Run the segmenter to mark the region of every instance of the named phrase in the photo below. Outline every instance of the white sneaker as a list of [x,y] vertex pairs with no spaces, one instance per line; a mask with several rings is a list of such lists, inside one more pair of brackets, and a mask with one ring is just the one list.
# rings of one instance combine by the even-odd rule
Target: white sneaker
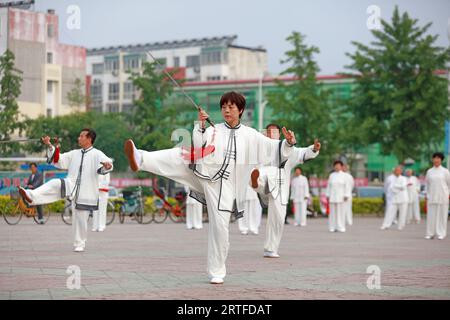
[[344,233],[347,231],[344,229],[341,230],[337,230],[337,232]]
[[242,236],[243,235],[247,235],[249,233],[246,231],[241,231]]
[[95,229],[90,230],[93,232],[97,232],[99,230]]
[[84,248],[82,247],[75,247],[74,252],[83,252],[84,250]]
[[383,230],[387,230],[389,228],[385,226],[383,226],[379,229]]
[[431,236],[427,235],[426,237],[425,235],[425,239],[429,240],[434,238],[432,237],[434,236]]
[[444,240],[445,237],[442,236],[438,236],[437,239],[440,240]]
[[102,232],[106,229],[103,228],[101,228],[97,230],[99,231],[97,232]]
[[330,229],[329,232],[333,233],[337,230],[334,229]]
[[265,251],[264,253],[264,257],[269,258],[278,258],[280,257],[278,253],[269,251]]
[[224,282],[223,278],[222,278],[215,277],[211,279],[210,282],[212,284],[223,284]]

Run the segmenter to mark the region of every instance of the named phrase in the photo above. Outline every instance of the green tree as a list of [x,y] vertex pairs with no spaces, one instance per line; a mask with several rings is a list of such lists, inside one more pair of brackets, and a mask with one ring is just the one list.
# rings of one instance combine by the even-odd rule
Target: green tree
[[156,63],[145,62],[142,74],[136,73],[132,73],[130,78],[134,87],[139,93],[139,98],[134,101],[134,108],[129,116],[129,120],[133,134],[133,138],[137,143],[139,147],[148,150],[154,150],[168,148],[174,146],[170,139],[172,131],[183,124],[178,117],[181,110],[173,106],[165,105],[164,101],[170,96],[173,91],[173,85],[167,77],[159,71]]
[[281,63],[290,65],[280,75],[294,75],[295,79],[290,85],[277,80],[277,89],[268,94],[268,101],[275,115],[275,121],[295,132],[299,146],[312,145],[316,137],[322,142],[321,156],[304,165],[306,171],[320,175],[324,174],[327,167],[338,150],[333,133],[336,129],[337,125],[333,116],[330,101],[330,93],[323,89],[316,79],[319,68],[314,58],[314,54],[320,53],[318,47],[305,45],[305,36],[298,32],[293,32],[286,40],[292,45],[292,49],[285,53],[286,57]]
[[449,115],[447,109],[448,101],[447,80],[437,75],[436,71],[445,69],[450,53],[449,49],[434,46],[437,36],[427,35],[431,22],[422,27],[418,25],[418,20],[410,18],[407,13],[400,14],[396,6],[390,23],[382,20],[382,30],[371,30],[375,40],[369,46],[356,42],[352,42],[356,47],[356,52],[352,54],[346,53],[353,61],[347,68],[353,70],[357,85],[349,103],[349,111],[353,116],[348,123],[348,135],[355,143],[362,146],[380,142],[383,154],[394,154],[401,163],[408,158],[419,160],[422,153],[433,144],[438,145],[444,138],[444,124]]
[[78,107],[85,106],[87,102],[87,98],[85,94],[82,92],[84,92],[83,87],[84,86],[82,81],[78,78],[76,78],[72,90],[67,93],[67,97],[69,104],[70,107]]
[[[14,64],[15,58],[14,54],[9,50],[7,50],[0,58],[0,137],[0,141],[9,140],[12,134],[16,133],[20,133],[23,127],[19,117],[20,115],[17,100],[21,92],[21,81],[22,83],[21,71],[15,68]],[[19,150],[19,145],[12,143],[0,144],[0,154],[9,154]]]

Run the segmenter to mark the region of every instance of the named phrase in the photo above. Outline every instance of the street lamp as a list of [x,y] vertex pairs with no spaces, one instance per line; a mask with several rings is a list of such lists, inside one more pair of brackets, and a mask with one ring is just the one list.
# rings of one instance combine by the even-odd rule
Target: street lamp
[[258,84],[258,129],[260,133],[263,129],[264,110],[265,106],[267,103],[267,101],[263,101],[263,90],[264,70],[264,66],[262,62],[262,59],[260,55],[258,55],[258,62],[260,69],[260,74]]

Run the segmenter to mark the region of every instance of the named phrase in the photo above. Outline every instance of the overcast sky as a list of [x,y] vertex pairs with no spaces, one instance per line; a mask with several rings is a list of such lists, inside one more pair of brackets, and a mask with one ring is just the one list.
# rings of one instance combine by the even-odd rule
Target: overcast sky
[[[418,19],[420,26],[432,21],[430,33],[440,35],[437,44],[441,46],[449,46],[448,32],[450,13],[450,0],[308,0],[230,0],[226,1],[206,0],[42,0],[36,0],[35,10],[42,11],[53,8],[60,17],[60,39],[66,43],[80,45],[90,48],[104,46],[117,45],[229,35],[238,34],[237,44],[247,46],[263,46],[268,50],[269,70],[273,75],[283,70],[280,60],[289,46],[285,39],[294,30],[307,35],[307,43],[320,47],[321,53],[316,57],[321,69],[320,75],[330,75],[344,70],[344,66],[349,62],[344,52],[353,51],[352,40],[369,43],[372,38],[366,24],[369,15],[366,11],[371,4],[380,7],[382,19],[390,20],[395,4],[399,5],[400,11],[406,11],[413,17]],[[69,16],[66,9],[71,5],[78,5],[81,10],[81,28],[77,30],[70,30],[65,26]]]

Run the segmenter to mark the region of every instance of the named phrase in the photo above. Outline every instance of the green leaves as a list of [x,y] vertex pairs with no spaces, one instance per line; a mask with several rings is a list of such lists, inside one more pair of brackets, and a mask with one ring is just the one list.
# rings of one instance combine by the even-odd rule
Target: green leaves
[[[22,80],[21,75],[21,71],[15,68],[14,63],[15,58],[13,53],[7,49],[6,51],[0,58],[0,104],[1,108],[0,113],[0,140],[10,140],[12,133],[20,133],[23,128],[19,119],[19,109],[17,99],[21,92],[21,84]],[[10,154],[19,150],[19,144],[0,144],[0,154],[5,155]]]
[[434,46],[436,36],[426,35],[431,23],[420,28],[417,20],[410,18],[407,13],[400,14],[396,7],[391,22],[382,21],[383,30],[372,31],[375,40],[368,46],[355,42],[356,52],[348,55],[353,61],[347,68],[353,70],[357,83],[348,111],[354,115],[349,125],[354,130],[360,130],[361,134],[355,137],[353,143],[362,145],[380,143],[384,154],[394,154],[400,162],[408,158],[419,160],[429,144],[441,142],[444,134],[444,123],[449,115],[447,109],[448,101],[447,80],[437,75],[436,70],[446,69],[446,64],[449,60],[450,50]]

